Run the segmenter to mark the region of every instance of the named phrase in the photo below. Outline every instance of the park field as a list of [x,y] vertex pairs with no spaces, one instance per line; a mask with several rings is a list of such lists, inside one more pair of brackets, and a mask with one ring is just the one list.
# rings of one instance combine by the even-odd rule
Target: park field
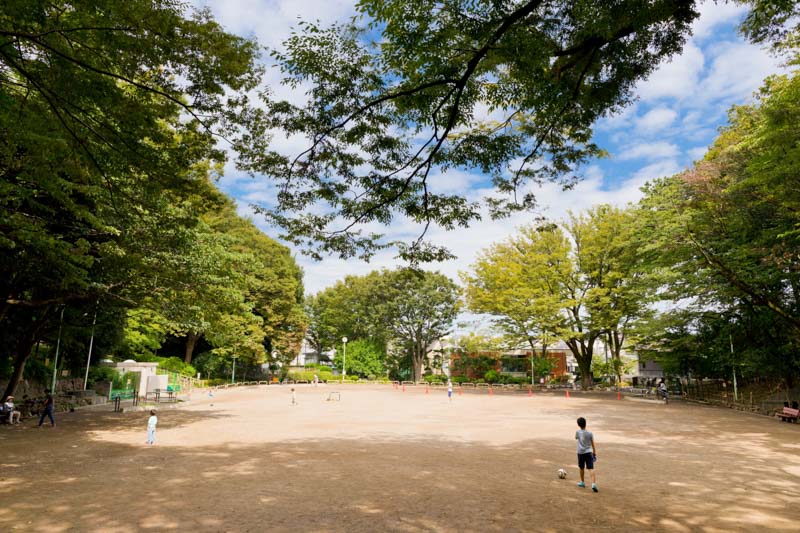
[[[668,405],[600,395],[526,394],[508,395],[474,391],[448,401],[445,391],[410,387],[405,393],[388,386],[347,385],[297,386],[298,405],[292,407],[289,386],[242,387],[217,391],[213,398],[198,392],[177,408],[160,407],[156,447],[146,447],[146,412],[81,411],[59,415],[56,430],[35,428],[36,420],[26,420],[22,427],[0,426],[0,531],[62,532],[195,531],[442,531],[800,531],[800,425],[718,409],[673,402]],[[597,442],[599,494],[578,487],[574,435],[577,416],[585,416]],[[325,401],[332,390],[341,392],[341,401]],[[555,472],[562,467],[568,471],[567,480],[559,480]]]

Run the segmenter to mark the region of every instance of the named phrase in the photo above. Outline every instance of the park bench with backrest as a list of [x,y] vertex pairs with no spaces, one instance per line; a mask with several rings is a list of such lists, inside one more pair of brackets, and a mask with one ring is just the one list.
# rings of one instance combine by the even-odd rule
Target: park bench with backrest
[[796,422],[800,416],[800,409],[794,409],[790,407],[783,407],[781,411],[776,412],[776,416],[778,416],[782,421],[791,422]]

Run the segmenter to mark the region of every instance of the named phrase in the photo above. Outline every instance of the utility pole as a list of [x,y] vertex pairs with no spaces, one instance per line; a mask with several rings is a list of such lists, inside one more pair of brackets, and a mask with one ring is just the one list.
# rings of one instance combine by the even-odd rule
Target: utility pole
[[54,363],[54,366],[50,391],[53,396],[55,394],[55,390],[57,375],[59,353],[60,351],[60,345],[63,323],[64,312],[67,305],[63,305],[60,315],[60,320],[57,340],[57,344]]
[[95,331],[96,322],[97,314],[97,307],[96,307],[93,318],[89,349],[88,352],[86,369],[83,390],[86,391],[88,383],[88,375],[90,366],[91,358],[93,347],[93,342]]

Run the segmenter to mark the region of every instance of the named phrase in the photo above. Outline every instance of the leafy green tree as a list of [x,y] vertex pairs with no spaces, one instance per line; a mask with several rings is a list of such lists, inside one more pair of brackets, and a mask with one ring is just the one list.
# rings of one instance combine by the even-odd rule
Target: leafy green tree
[[493,245],[478,258],[471,272],[462,276],[467,285],[467,301],[473,311],[493,314],[497,323],[511,338],[528,343],[534,352],[541,349],[541,358],[545,357],[547,346],[560,339],[566,343],[577,360],[584,385],[591,384],[591,367],[595,344],[604,335],[609,342],[615,359],[619,359],[623,344],[634,322],[647,314],[647,305],[655,284],[646,280],[647,267],[637,256],[638,242],[635,236],[635,218],[629,213],[606,206],[599,206],[583,214],[573,215],[561,226],[553,224],[521,229],[518,235],[503,243]]
[[258,79],[254,43],[225,33],[204,11],[188,17],[180,3],[134,0],[123,5],[113,2],[54,2],[11,0],[0,5],[0,228],[0,329],[10,334],[13,369],[5,395],[14,392],[34,344],[45,338],[53,346],[63,305],[93,314],[93,309],[134,305],[168,264],[171,252],[185,241],[182,229],[191,218],[181,206],[185,192],[206,178],[208,163],[224,159],[212,136],[246,120],[240,91],[250,90]]
[[565,324],[563,312],[565,290],[572,271],[572,263],[569,256],[570,246],[565,235],[552,225],[539,228],[531,227],[521,228],[519,235],[505,242],[494,244],[480,254],[469,273],[461,273],[466,287],[467,302],[472,312],[492,314],[495,318],[495,324],[513,341],[527,343],[535,353],[538,349],[544,355],[548,346],[560,337]]
[[391,332],[393,340],[410,356],[412,365],[412,379],[416,381],[422,379],[422,368],[431,344],[449,334],[460,308],[460,289],[452,280],[437,272],[420,271],[412,269],[399,269],[386,272],[386,312],[385,319]]
[[387,276],[386,271],[374,271],[364,276],[349,276],[306,300],[306,310],[309,321],[308,338],[318,353],[340,347],[341,339],[344,335],[352,341],[366,339],[380,346],[385,353],[392,334],[386,319],[388,296],[386,285]]
[[335,365],[341,372],[343,369],[343,363],[346,363],[347,375],[357,375],[364,378],[381,376],[385,375],[385,370],[383,364],[385,357],[385,353],[382,346],[367,339],[360,339],[347,344],[346,362],[344,360],[344,355],[343,348],[337,350],[334,360]]
[[[796,355],[800,336],[800,275],[796,251],[800,246],[800,227],[797,222],[800,194],[794,182],[800,159],[800,134],[794,120],[800,115],[800,75],[768,78],[756,104],[734,107],[730,113],[730,125],[723,130],[703,160],[683,174],[656,181],[648,186],[639,213],[656,261],[654,267],[670,274],[663,276],[663,298],[690,302],[682,311],[657,319],[667,324],[662,336],[652,329],[643,343],[646,347],[684,353],[681,336],[688,336],[687,342],[702,346],[701,352],[730,351],[731,339],[749,361],[760,361],[764,371],[777,372],[791,381],[800,369]],[[680,366],[693,367],[692,359],[681,356]],[[694,367],[708,373],[709,367],[699,365]]]
[[[279,131],[308,138],[308,148],[291,157],[253,142],[242,151],[247,168],[276,180],[281,191],[276,206],[261,207],[270,220],[284,230],[286,238],[317,256],[325,252],[368,257],[383,247],[396,245],[402,258],[424,261],[452,257],[446,248],[423,240],[430,223],[448,229],[463,227],[486,214],[464,195],[435,193],[436,174],[455,168],[478,170],[491,177],[496,192],[485,200],[492,217],[536,206],[535,194],[524,192],[526,184],[553,181],[567,187],[577,182],[577,166],[603,152],[591,142],[594,121],[629,104],[634,86],[681,50],[698,15],[695,0],[551,1],[479,1],[361,0],[351,22],[327,27],[307,21],[272,55],[290,88],[308,88],[309,102],[300,106],[268,94],[262,132]],[[754,40],[785,26],[796,12],[793,2],[749,0],[752,11],[746,30]],[[419,222],[421,235],[410,243],[391,243],[369,230],[372,223],[388,224],[397,216]],[[482,108],[491,111],[497,118],[483,118]]]

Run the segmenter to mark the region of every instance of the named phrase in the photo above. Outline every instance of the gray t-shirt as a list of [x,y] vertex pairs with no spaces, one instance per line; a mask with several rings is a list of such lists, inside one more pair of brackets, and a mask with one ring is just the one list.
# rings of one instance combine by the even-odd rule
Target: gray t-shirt
[[581,429],[576,431],[575,438],[577,441],[577,454],[589,453],[593,452],[592,444],[593,438],[593,434],[589,431]]

